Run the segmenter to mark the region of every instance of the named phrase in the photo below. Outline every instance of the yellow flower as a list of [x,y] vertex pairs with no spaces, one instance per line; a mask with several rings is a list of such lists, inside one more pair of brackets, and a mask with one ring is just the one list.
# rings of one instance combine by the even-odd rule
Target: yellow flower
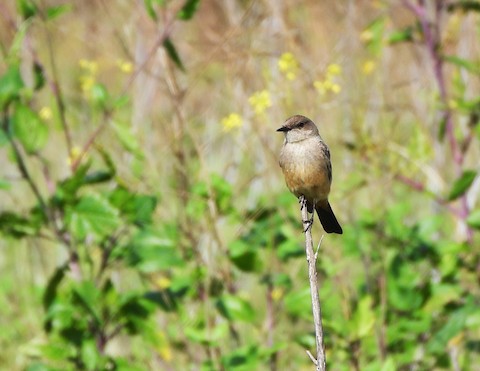
[[365,29],[360,35],[360,39],[363,43],[367,43],[371,41],[373,41],[372,40],[374,36],[373,32],[369,29]]
[[318,92],[322,95],[326,94],[327,92],[326,85],[325,87],[325,82],[317,80],[318,81],[314,81],[314,86]]
[[278,62],[278,66],[280,71],[286,76],[288,80],[293,80],[296,78],[299,68],[299,64],[297,60],[293,54],[289,52],[287,52],[282,54]]
[[342,71],[342,70],[341,66],[335,63],[334,63],[327,65],[327,76],[333,76],[340,75]]
[[279,287],[274,287],[271,293],[272,300],[275,302],[278,302],[283,296],[284,295],[284,291],[283,289]]
[[163,290],[169,288],[171,285],[171,281],[168,277],[162,276],[161,276],[156,279],[156,283],[158,287],[159,288]]
[[67,159],[67,164],[70,166],[78,162],[78,161],[84,154],[82,150],[79,146],[75,146],[73,147],[72,147],[71,151]]
[[159,347],[158,346],[158,350],[160,357],[164,360],[168,362],[172,360],[173,359],[173,355],[170,347],[166,344],[163,345]]
[[85,76],[81,76],[80,79],[80,85],[82,92],[86,95],[88,95],[95,83],[96,82],[94,77],[89,75]]
[[318,80],[314,82],[314,86],[318,92],[322,95],[324,95],[328,93],[329,92],[336,94],[340,93],[341,89],[341,85],[335,82],[330,78],[325,79],[327,80],[322,81]]
[[52,111],[50,107],[46,106],[45,106],[40,109],[39,114],[40,118],[44,120],[48,120],[51,119],[52,115]]
[[80,59],[79,64],[82,69],[91,74],[96,74],[98,70],[98,63],[94,61],[85,59]]
[[342,74],[342,69],[340,65],[335,63],[332,63],[327,66],[324,80],[320,80],[314,81],[313,85],[318,92],[322,95],[324,95],[330,92],[334,94],[340,93],[341,89],[341,85],[337,82],[338,76]]
[[87,97],[89,97],[92,89],[96,82],[96,76],[98,69],[98,63],[95,61],[84,59],[79,60],[79,65],[82,70],[82,74],[79,79],[80,83],[80,87],[83,93]]
[[133,65],[131,62],[119,59],[117,61],[117,65],[120,70],[124,73],[129,74],[133,72]]
[[267,108],[271,107],[272,103],[271,102],[270,93],[266,90],[261,90],[263,91],[258,91],[248,98],[248,100],[250,104],[253,108],[256,114],[259,115],[263,114]]
[[453,99],[450,99],[448,102],[448,108],[453,110],[457,108],[458,108],[459,105],[457,100]]
[[335,94],[336,94],[340,93],[341,89],[341,86],[339,84],[335,83],[334,82],[331,86],[330,90]]
[[243,121],[241,116],[239,114],[235,113],[231,113],[231,114],[225,117],[221,120],[222,126],[223,126],[225,131],[230,131],[241,126]]
[[376,66],[376,65],[375,61],[371,60],[368,60],[364,62],[362,66],[362,70],[363,74],[368,75],[370,75],[374,70]]

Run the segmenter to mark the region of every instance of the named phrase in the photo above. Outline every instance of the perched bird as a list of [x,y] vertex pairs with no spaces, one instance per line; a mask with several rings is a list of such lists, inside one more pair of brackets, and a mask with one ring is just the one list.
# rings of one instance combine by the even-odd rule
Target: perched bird
[[286,184],[290,191],[298,198],[305,196],[307,209],[312,214],[314,207],[326,233],[343,234],[342,229],[333,212],[328,200],[332,179],[332,172],[329,148],[322,139],[316,126],[309,118],[299,115],[295,115],[286,120],[284,124],[276,131],[284,133],[285,139],[280,155],[279,163],[285,177]]

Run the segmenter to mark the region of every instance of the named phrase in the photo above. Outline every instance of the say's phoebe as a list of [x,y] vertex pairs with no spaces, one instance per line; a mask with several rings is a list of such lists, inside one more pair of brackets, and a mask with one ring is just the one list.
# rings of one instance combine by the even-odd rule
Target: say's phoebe
[[328,201],[328,197],[332,180],[332,172],[329,148],[322,139],[316,126],[309,118],[299,115],[295,115],[286,120],[282,127],[277,130],[284,133],[285,139],[280,155],[279,164],[283,171],[287,186],[292,193],[298,197],[304,196],[307,202],[307,209],[311,214],[315,208],[321,223],[327,233],[343,234],[342,229],[335,216]]

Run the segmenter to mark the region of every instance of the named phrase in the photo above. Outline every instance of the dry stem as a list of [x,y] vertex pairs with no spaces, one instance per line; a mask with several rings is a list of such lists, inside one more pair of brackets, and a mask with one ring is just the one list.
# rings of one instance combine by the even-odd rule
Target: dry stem
[[311,229],[313,218],[310,222],[306,205],[306,201],[302,195],[300,200],[302,205],[301,210],[303,224],[305,232],[305,248],[308,265],[309,279],[311,295],[313,317],[314,321],[316,344],[316,359],[307,351],[308,354],[316,366],[316,371],[326,371],[326,362],[323,338],[323,331],[321,313],[321,308],[319,296],[319,291],[317,279],[316,262],[316,253],[314,253]]

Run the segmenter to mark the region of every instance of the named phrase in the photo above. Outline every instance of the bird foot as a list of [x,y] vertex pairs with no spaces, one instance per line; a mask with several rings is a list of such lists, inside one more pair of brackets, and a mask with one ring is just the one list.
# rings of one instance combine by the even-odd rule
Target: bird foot
[[311,218],[303,221],[303,224],[307,226],[304,229],[303,233],[305,233],[310,229],[312,228],[313,222],[313,217]]
[[299,197],[298,202],[299,202],[301,206],[301,210],[303,210],[304,207],[307,207],[307,201],[305,197],[305,195],[304,197],[303,195]]

